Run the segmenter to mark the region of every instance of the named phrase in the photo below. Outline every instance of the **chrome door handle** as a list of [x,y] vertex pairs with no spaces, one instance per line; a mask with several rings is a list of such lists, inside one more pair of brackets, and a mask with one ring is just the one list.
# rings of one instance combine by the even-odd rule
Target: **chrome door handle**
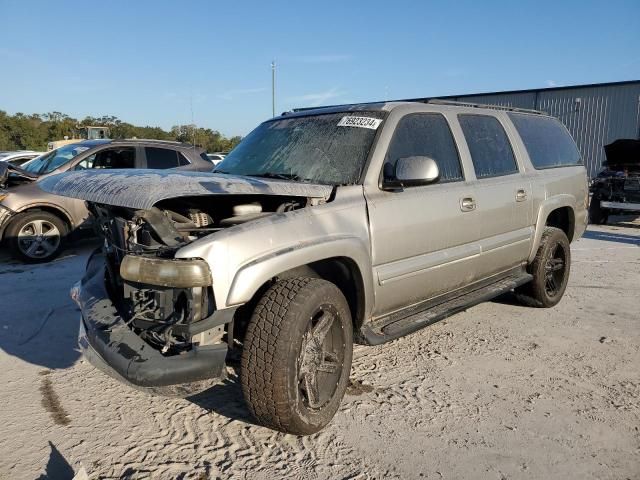
[[463,212],[467,212],[475,210],[476,206],[475,200],[471,197],[465,197],[460,200],[460,207]]
[[525,190],[523,189],[518,189],[515,197],[516,202],[521,202],[526,200],[527,196],[527,194]]

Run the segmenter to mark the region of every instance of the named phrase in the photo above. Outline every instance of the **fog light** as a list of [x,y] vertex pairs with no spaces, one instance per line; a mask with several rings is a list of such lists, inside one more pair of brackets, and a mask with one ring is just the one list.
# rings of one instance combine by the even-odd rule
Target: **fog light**
[[134,282],[160,286],[181,288],[204,287],[212,285],[211,273],[207,263],[201,259],[189,259],[185,260],[152,258],[147,257],[127,255],[123,260],[120,267],[120,274],[123,279]]

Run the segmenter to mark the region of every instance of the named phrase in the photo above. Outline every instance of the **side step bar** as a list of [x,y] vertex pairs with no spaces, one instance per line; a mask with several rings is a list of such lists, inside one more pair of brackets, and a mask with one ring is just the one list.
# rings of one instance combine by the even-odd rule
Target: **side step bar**
[[512,271],[507,275],[491,282],[478,285],[474,288],[463,293],[455,292],[454,296],[446,295],[438,299],[414,306],[374,321],[363,326],[360,334],[368,345],[379,345],[415,332],[425,327],[478,304],[492,299],[532,280],[533,276],[518,268],[517,272]]

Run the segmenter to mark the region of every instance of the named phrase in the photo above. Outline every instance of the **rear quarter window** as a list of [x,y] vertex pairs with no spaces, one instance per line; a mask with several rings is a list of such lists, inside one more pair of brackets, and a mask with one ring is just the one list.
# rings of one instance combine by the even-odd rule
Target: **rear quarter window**
[[574,140],[563,125],[556,118],[538,115],[508,112],[508,114],[523,142],[533,165],[535,169],[543,169],[569,166],[582,165],[582,159]]

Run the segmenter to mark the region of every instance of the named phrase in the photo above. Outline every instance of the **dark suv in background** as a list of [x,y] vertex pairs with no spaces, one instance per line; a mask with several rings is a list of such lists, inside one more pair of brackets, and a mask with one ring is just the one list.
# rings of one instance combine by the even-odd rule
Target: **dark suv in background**
[[21,168],[6,165],[0,175],[0,240],[10,249],[13,256],[27,262],[33,263],[50,261],[60,253],[65,237],[74,230],[90,226],[89,215],[84,201],[50,194],[37,187],[40,180],[50,175],[70,171],[97,169],[173,169],[197,171],[211,171],[213,166],[202,149],[183,143],[152,140],[88,140],[64,146],[24,164]]

